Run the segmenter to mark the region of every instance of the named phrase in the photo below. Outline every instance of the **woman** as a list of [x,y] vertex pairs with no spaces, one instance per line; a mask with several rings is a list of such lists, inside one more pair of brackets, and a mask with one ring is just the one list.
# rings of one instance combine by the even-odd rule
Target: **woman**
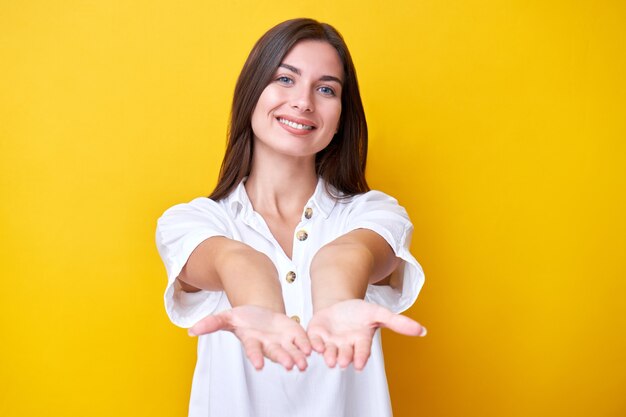
[[421,268],[408,251],[412,227],[404,209],[392,197],[369,189],[364,175],[367,150],[367,128],[353,63],[344,41],[333,27],[308,19],[296,19],[281,23],[266,33],[252,49],[236,84],[226,153],[218,184],[209,198],[201,198],[168,209],[158,221],[157,245],[170,279],[165,295],[166,309],[172,321],[200,338],[190,404],[189,416],[389,416],[391,412],[378,328],[383,326],[405,335],[425,335],[425,328],[407,317],[396,314],[412,305],[424,281]]

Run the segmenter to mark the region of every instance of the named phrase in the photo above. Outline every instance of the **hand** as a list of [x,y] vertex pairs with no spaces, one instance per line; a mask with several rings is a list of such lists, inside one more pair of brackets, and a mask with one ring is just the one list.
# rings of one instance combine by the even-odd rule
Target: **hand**
[[332,368],[338,363],[341,368],[345,368],[353,361],[355,370],[362,370],[370,355],[373,336],[377,328],[382,327],[388,328],[399,334],[414,336],[422,336],[426,335],[426,329],[418,323],[408,317],[396,314],[381,306],[369,303],[359,299],[353,299],[336,303],[331,306],[315,312],[308,326],[307,332],[313,349],[319,353],[323,353],[326,364]]
[[296,365],[302,372],[307,366],[306,358],[311,352],[311,345],[304,330],[301,325],[283,314],[275,312],[267,308],[249,305],[236,307],[218,314],[208,316],[197,323],[189,329],[189,335],[194,336],[211,333],[221,330],[230,331],[238,337],[244,347],[246,355],[254,367],[258,370],[262,369],[264,364],[264,356],[290,370]]

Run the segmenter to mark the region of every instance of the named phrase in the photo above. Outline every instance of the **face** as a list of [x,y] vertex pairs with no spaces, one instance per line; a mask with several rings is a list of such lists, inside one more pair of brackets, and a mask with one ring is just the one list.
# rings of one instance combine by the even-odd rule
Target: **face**
[[343,65],[335,49],[328,43],[321,41],[306,40],[298,43],[289,51],[276,71],[272,80],[262,93],[253,112],[251,121],[255,144],[255,153],[268,151],[296,157],[313,156],[329,144],[338,128],[341,112],[341,99],[343,76]]

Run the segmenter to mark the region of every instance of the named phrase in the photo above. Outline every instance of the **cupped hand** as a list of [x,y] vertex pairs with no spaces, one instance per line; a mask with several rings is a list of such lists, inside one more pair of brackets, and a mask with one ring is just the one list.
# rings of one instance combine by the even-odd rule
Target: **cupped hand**
[[244,348],[246,355],[254,367],[258,370],[263,368],[265,357],[281,365],[290,371],[295,364],[302,372],[307,366],[306,358],[311,352],[311,346],[306,333],[300,324],[283,314],[275,312],[267,308],[249,305],[235,307],[218,314],[205,317],[189,329],[189,335],[194,336],[212,333],[221,330],[231,331],[240,340]]
[[339,302],[331,306],[315,312],[308,326],[307,333],[313,349],[317,352],[323,354],[326,364],[331,368],[338,364],[341,368],[345,368],[352,362],[355,369],[362,371],[370,355],[373,336],[377,328],[385,327],[397,333],[412,336],[422,336],[426,335],[426,329],[415,321],[405,316],[395,314],[383,307],[358,299],[353,299]]

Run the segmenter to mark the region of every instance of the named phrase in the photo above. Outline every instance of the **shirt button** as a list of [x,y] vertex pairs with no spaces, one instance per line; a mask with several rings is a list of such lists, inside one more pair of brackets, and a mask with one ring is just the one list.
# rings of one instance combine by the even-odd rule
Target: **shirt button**
[[288,283],[292,283],[295,281],[296,277],[296,276],[295,272],[291,271],[289,271],[286,276],[286,280]]
[[307,207],[305,211],[304,215],[306,219],[310,219],[312,217],[313,213],[313,212],[312,208],[308,207]]
[[296,233],[296,236],[299,241],[304,241],[308,238],[308,234],[305,230],[301,230]]
[[298,323],[300,323],[300,318],[296,315],[292,316],[291,315],[291,319],[292,319]]

